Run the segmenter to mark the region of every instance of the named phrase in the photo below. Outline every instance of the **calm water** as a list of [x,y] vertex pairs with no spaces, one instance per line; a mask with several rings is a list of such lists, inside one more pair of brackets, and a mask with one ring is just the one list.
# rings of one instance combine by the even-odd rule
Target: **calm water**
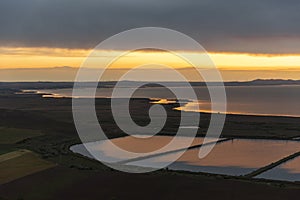
[[198,137],[194,139],[189,137],[176,137],[176,143],[175,143],[167,148],[162,148],[172,141],[174,137],[168,136],[157,136],[146,138],[139,138],[143,136],[136,137],[130,136],[125,136],[127,137],[118,138],[110,140],[106,140],[88,143],[84,145],[83,144],[75,145],[70,148],[73,152],[81,154],[91,158],[94,157],[86,150],[85,146],[89,149],[92,149],[96,156],[101,156],[105,162],[116,162],[123,161],[129,159],[137,158],[139,156],[138,154],[134,155],[124,152],[117,154],[115,150],[109,147],[110,141],[116,145],[124,150],[131,152],[138,153],[144,153],[146,157],[146,155],[158,154],[164,152],[176,150],[196,145],[203,144],[204,138]]
[[[198,158],[199,149],[194,149],[186,151],[177,161],[169,166],[170,169],[198,172],[232,175],[244,175],[281,159],[300,150],[300,143],[295,141],[261,140],[234,139],[233,141],[228,141],[217,144],[209,155],[203,159]],[[173,158],[174,155],[166,155],[130,163],[127,164],[148,167],[155,166],[157,162],[165,162]],[[300,171],[300,166],[298,166],[298,170]]]
[[[217,144],[209,155],[203,159],[198,159],[199,148],[192,149],[187,151],[175,162],[168,167],[169,169],[220,174],[233,175],[244,175],[264,166],[268,165],[300,150],[300,142],[296,141],[268,140],[235,139],[233,140],[221,142]],[[110,140],[121,148],[133,152],[154,154],[150,151],[155,151],[160,148],[169,143],[173,137],[169,136],[153,136],[155,137],[144,139],[129,136]],[[126,153],[118,154],[116,155],[114,151],[108,147],[108,141],[101,141],[99,142],[89,143],[88,146],[104,157],[106,162],[115,162],[122,161],[138,157],[138,155],[130,156]],[[178,157],[182,152],[176,152],[178,153],[173,153],[156,156],[146,159],[142,159],[132,162],[129,161],[125,164],[129,165],[145,167],[152,167],[161,166],[166,162]],[[78,153],[91,157],[85,149],[82,144],[70,147],[72,151]],[[295,173],[299,173],[300,169],[299,160],[294,160],[298,162],[290,166]],[[193,142],[194,145],[203,143],[203,138],[197,138]],[[175,146],[168,150],[177,149],[183,147]],[[179,140],[186,140],[189,138],[183,137]],[[299,174],[295,179],[299,180]],[[165,151],[157,151],[161,153]]]
[[256,178],[260,178],[276,180],[291,181],[300,181],[300,157],[298,157],[294,159],[280,165],[268,171],[257,176]]
[[[297,86],[226,86],[227,100],[227,109],[228,113],[248,114],[259,115],[291,116],[300,117],[300,86],[296,85]],[[198,103],[201,111],[210,111],[210,99],[206,87],[194,87],[195,90],[198,96],[201,101],[197,101],[193,100],[182,107],[177,109],[188,111],[200,111],[195,108]],[[170,99],[175,98],[173,94],[169,92],[164,88],[161,87],[140,88],[133,96],[137,98],[153,98]],[[72,97],[72,89],[58,89],[56,90],[44,90],[39,92],[50,93],[54,95],[45,95],[45,97]],[[106,98],[111,96],[112,88],[102,88],[97,91],[96,97]],[[175,87],[183,96],[186,90],[183,88]],[[87,93],[88,89],[82,89],[83,95],[82,97],[88,97]],[[168,101],[164,100],[159,102],[163,104],[168,103]]]

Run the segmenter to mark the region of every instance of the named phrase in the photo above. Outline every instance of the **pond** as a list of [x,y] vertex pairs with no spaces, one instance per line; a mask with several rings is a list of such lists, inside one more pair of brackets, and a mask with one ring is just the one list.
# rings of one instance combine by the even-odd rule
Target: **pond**
[[[105,140],[94,142],[84,144],[86,145],[81,144],[75,145],[70,148],[72,152],[78,153],[91,158],[97,157],[101,159],[106,162],[118,162],[139,157],[141,153],[145,156],[147,155],[160,154],[171,151],[183,149],[192,146],[203,144],[205,138],[201,137],[196,137],[195,139],[190,137],[176,137],[176,141],[173,140],[174,138],[173,136],[159,136],[147,137],[140,135],[133,136],[128,136],[114,139],[110,140]],[[117,146],[126,151],[119,152],[115,149],[110,146],[111,142]],[[85,147],[86,147],[93,152],[94,157],[87,151]],[[174,144],[166,147],[172,140]],[[216,141],[219,139],[212,139],[212,141]],[[193,127],[183,127],[186,128],[195,128]],[[190,143],[192,145],[186,145]],[[135,154],[130,153],[134,152]]]
[[291,160],[265,172],[257,176],[256,178],[260,178],[276,180],[289,181],[300,181],[300,157],[298,157],[296,158]]
[[[180,154],[184,154],[179,159],[168,167],[168,169],[189,171],[240,176],[253,172],[253,171],[277,161],[294,153],[300,151],[300,142],[287,140],[269,140],[247,139],[236,139],[219,142],[209,154],[209,155],[202,159],[198,158],[199,147],[188,150],[184,153],[179,149],[185,148],[185,142],[191,139],[187,137],[179,137],[178,143],[167,149],[168,153],[162,148],[173,140],[173,136],[155,136],[148,138],[137,138],[133,136],[127,136],[125,137],[89,143],[85,144],[89,148],[96,152],[106,162],[115,163],[121,161],[127,165],[146,167],[152,167],[159,166],[175,158]],[[300,159],[296,159],[281,166],[282,169],[272,169],[277,171],[273,173],[287,173],[287,169],[291,173],[296,173],[300,172],[299,166]],[[83,144],[71,146],[71,151],[93,158],[85,148]],[[112,142],[122,149],[127,150],[122,153],[116,154],[109,146],[109,142]],[[198,137],[193,141],[191,146],[199,145],[203,143],[204,138]],[[139,153],[143,153],[146,155],[155,155],[148,158],[140,157]],[[266,178],[268,172],[258,177]],[[137,153],[133,155],[125,152],[128,151]],[[300,180],[300,176],[294,178]],[[174,150],[179,150],[176,152],[171,152]]]
[[[196,172],[201,172],[218,174],[233,175],[237,176],[241,175],[245,175],[253,171],[277,161],[300,150],[300,143],[296,141],[272,140],[263,140],[241,139],[234,139],[234,140],[218,143],[209,155],[202,159],[198,158],[199,149],[194,149],[186,151],[179,159],[168,167],[169,169],[176,170],[180,170]],[[174,158],[175,154],[165,155],[137,161],[128,163],[128,165],[132,165],[148,167],[156,166],[160,162],[166,162]]]

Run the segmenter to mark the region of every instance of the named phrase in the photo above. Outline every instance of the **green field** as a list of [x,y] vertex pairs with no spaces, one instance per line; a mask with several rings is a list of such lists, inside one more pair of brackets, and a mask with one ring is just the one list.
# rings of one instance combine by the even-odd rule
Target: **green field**
[[8,128],[4,127],[0,127],[0,144],[14,144],[23,140],[34,137],[42,135],[42,133],[41,131],[26,129]]
[[42,159],[36,154],[30,151],[26,150],[17,150],[19,151],[15,151],[1,155],[0,158],[0,184],[6,183],[24,176],[32,174],[36,172],[44,170],[49,168],[55,166],[54,164]]

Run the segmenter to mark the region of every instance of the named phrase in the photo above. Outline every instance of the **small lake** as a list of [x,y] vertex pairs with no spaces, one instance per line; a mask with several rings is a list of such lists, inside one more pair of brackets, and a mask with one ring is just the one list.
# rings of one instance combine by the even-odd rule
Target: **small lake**
[[261,178],[274,180],[291,181],[300,181],[300,157],[296,157],[298,158],[293,159],[274,168],[270,170],[257,176],[256,178]]
[[[209,155],[203,159],[198,158],[199,149],[194,149],[186,151],[179,159],[168,167],[169,169],[176,170],[180,170],[196,172],[201,172],[218,174],[233,175],[237,176],[241,175],[245,175],[255,170],[270,164],[298,151],[300,151],[300,143],[295,141],[262,140],[235,139],[217,144]],[[127,164],[147,167],[151,167],[157,165],[157,162],[166,162],[176,155],[166,155],[138,161]]]
[[[156,155],[146,159],[142,158],[137,160],[138,155],[121,154],[115,155],[113,151],[108,146],[108,141],[100,141],[86,144],[90,148],[94,150],[106,160],[103,161],[112,163],[127,160],[126,165],[145,167],[151,167],[160,166],[164,163],[178,157],[178,154],[184,153],[183,154],[179,159],[168,167],[169,169],[196,172],[201,172],[218,174],[233,175],[238,176],[247,174],[253,172],[253,171],[277,161],[296,152],[300,151],[300,142],[296,141],[274,140],[235,139],[234,139],[232,140],[222,141],[217,144],[209,155],[202,159],[198,158],[199,148],[190,149],[185,152],[180,151],[168,154]],[[171,136],[156,136],[149,138],[137,138],[130,136],[114,139],[110,141],[119,146],[119,147],[132,152],[153,154],[152,151],[156,151],[160,153],[165,152],[158,149],[169,143],[174,138]],[[71,146],[71,151],[93,158],[87,151],[83,144]],[[289,164],[289,166],[297,175],[295,179],[300,180],[300,160],[296,159],[292,162],[298,162],[294,164]],[[198,145],[203,143],[203,138],[198,137],[193,141],[191,146]],[[170,150],[174,150],[179,149],[184,146],[173,146]],[[181,141],[189,140],[191,138],[185,137],[180,137]],[[136,161],[129,161],[134,158]]]
[[[142,152],[144,156],[163,153],[171,151],[178,150],[192,146],[203,144],[205,138],[199,137],[194,138],[188,137],[176,137],[176,141],[173,141],[174,137],[168,136],[157,136],[146,138],[140,134],[135,136],[128,136],[114,139],[110,140],[105,140],[94,142],[86,143],[85,145],[81,144],[75,145],[70,148],[72,152],[78,153],[91,158],[95,158],[85,149],[87,148],[91,150],[96,157],[100,157],[106,162],[112,162],[110,163],[118,162],[139,157]],[[125,151],[121,153],[110,147],[110,141],[114,144]],[[174,144],[166,148],[162,148],[171,143],[172,140]],[[217,141],[217,139],[211,141]],[[192,145],[186,145],[190,143]],[[130,152],[136,153],[134,154],[128,152]]]

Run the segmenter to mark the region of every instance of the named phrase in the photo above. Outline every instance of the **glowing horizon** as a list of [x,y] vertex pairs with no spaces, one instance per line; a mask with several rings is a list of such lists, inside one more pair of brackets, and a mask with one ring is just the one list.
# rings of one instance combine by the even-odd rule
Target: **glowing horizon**
[[[49,48],[45,47],[41,48],[1,47],[0,50],[0,59],[1,57],[0,69],[4,69],[49,68],[63,66],[75,67],[80,67],[81,64],[89,54],[92,51],[88,49],[75,49]],[[218,68],[224,70],[253,70],[257,71],[264,70],[300,70],[300,54],[251,54],[235,52],[208,52],[208,54]],[[171,66],[175,68],[184,68],[189,66],[181,59],[169,53],[158,51],[140,51],[138,52],[132,52],[118,60],[113,67],[116,68],[130,68],[144,63],[148,61],[150,62],[154,57],[157,62]],[[116,55],[118,51],[109,51],[101,51],[101,57],[97,57],[97,62],[102,59]],[[187,56],[201,56],[201,54],[194,52],[182,52]]]

